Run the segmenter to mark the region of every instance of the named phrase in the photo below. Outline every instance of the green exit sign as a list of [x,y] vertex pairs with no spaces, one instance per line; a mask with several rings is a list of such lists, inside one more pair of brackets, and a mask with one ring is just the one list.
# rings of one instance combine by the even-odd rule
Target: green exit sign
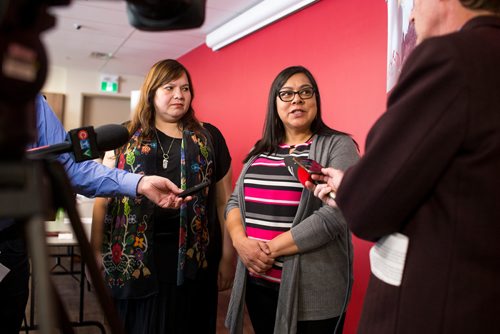
[[101,82],[101,91],[106,92],[118,93],[118,83],[116,82],[108,82],[105,81]]
[[100,86],[100,91],[104,92],[113,93],[118,93],[119,89],[119,76],[117,75],[111,75],[105,74],[107,75],[101,75]]

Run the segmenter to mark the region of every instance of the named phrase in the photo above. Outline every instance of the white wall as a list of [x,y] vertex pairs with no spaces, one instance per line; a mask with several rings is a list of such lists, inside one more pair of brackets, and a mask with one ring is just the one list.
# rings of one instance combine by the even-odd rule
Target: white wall
[[119,93],[104,93],[99,90],[100,80],[102,73],[54,66],[51,66],[44,86],[42,90],[46,92],[55,93],[60,93],[65,94],[64,124],[66,129],[70,129],[80,127],[82,119],[83,97],[84,94],[99,95],[109,95],[130,97],[132,90],[140,89],[144,78],[139,76],[120,75]]

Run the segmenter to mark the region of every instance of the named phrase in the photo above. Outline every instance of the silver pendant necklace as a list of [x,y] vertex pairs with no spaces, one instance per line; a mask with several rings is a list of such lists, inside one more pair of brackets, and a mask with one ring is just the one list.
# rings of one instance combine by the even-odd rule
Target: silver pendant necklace
[[174,138],[172,138],[170,145],[166,154],[161,144],[156,128],[155,127],[155,132],[158,143],[159,146],[162,152],[163,157],[162,166],[164,170],[166,170],[168,166],[169,158],[169,153],[172,147],[173,141],[174,143]]

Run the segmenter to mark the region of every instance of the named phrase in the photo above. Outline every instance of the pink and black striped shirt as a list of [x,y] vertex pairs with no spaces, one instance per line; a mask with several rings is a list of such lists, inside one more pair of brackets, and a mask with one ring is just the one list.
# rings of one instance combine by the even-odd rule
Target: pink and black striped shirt
[[[246,231],[249,238],[267,242],[282,233],[287,231],[291,228],[300,200],[303,187],[288,170],[284,162],[284,158],[289,155],[307,157],[312,140],[305,143],[293,146],[285,145],[280,145],[278,151],[271,155],[263,153],[256,158],[247,171],[244,180],[245,212]],[[264,275],[250,274],[255,279],[279,284],[281,279],[282,260],[278,258],[271,269]],[[292,148],[296,148],[290,155],[289,153]]]

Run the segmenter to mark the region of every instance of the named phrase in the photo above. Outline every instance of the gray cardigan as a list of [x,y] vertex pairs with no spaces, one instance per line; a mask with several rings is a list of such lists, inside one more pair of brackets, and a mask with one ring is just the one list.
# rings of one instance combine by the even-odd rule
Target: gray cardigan
[[[298,254],[284,257],[283,267],[274,333],[295,333],[297,321],[326,319],[339,316],[346,297],[349,276],[352,281],[352,251],[348,252],[348,247],[352,250],[351,237],[347,230],[346,223],[340,211],[325,205],[304,188],[298,209],[290,231],[299,250]],[[329,136],[315,136],[308,156],[322,165],[344,170],[354,164],[359,158],[355,145],[350,137],[343,135],[333,135]],[[234,282],[225,323],[231,334],[242,334],[247,270],[243,263],[238,260]],[[226,207],[226,213],[238,207],[245,218],[245,208],[243,199],[243,178],[253,159],[249,160],[243,167],[234,191]],[[349,253],[350,261],[346,261]]]

